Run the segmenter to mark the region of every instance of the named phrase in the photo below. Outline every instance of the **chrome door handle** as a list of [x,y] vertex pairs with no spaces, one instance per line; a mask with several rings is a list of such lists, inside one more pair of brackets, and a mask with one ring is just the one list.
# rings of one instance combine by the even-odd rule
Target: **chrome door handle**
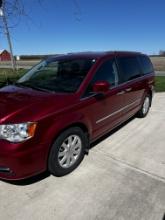
[[132,90],[131,86],[130,88],[125,89],[126,92],[128,92]]
[[126,92],[124,90],[119,92],[118,91],[117,95],[122,95]]

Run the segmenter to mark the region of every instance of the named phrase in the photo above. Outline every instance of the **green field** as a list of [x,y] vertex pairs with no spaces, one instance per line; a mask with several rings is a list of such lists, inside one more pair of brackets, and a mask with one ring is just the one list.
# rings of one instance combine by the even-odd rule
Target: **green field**
[[5,69],[1,68],[0,69],[0,87],[3,86],[5,81],[7,81],[7,79],[12,80],[10,81],[14,81],[16,80],[26,72],[28,70],[22,69],[20,69],[16,71],[12,71],[11,69],[3,68]]
[[155,91],[158,92],[165,92],[165,76],[157,76],[156,78],[155,87]]
[[[11,81],[15,81],[16,80],[26,72],[28,70],[23,69],[20,69],[14,72],[10,69],[0,69],[0,87],[2,87],[4,85],[7,78],[11,80]],[[165,92],[165,76],[156,76],[155,89],[156,92]]]

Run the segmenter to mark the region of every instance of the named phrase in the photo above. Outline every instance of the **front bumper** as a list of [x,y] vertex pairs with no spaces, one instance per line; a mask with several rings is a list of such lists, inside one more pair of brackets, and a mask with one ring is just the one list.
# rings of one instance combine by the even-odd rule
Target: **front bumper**
[[9,141],[0,140],[0,179],[11,180],[18,180],[27,178],[33,176],[46,170],[47,168],[47,161],[48,149],[47,151],[48,145],[45,143],[35,143],[32,139],[20,144],[15,144],[7,142]]

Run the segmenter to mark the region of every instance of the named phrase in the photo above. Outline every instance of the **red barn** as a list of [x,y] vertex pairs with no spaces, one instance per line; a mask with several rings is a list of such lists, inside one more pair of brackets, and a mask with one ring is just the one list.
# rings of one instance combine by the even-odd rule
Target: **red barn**
[[0,61],[10,61],[11,59],[10,53],[6,50],[0,50]]

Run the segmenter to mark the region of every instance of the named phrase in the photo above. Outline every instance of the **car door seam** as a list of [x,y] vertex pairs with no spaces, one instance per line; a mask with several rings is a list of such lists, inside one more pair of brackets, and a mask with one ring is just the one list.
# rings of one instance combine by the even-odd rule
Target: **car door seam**
[[121,108],[118,110],[100,119],[96,121],[96,124],[98,124],[103,121],[121,112],[131,106],[140,101],[142,99],[137,99],[137,100],[129,104],[122,108]]

